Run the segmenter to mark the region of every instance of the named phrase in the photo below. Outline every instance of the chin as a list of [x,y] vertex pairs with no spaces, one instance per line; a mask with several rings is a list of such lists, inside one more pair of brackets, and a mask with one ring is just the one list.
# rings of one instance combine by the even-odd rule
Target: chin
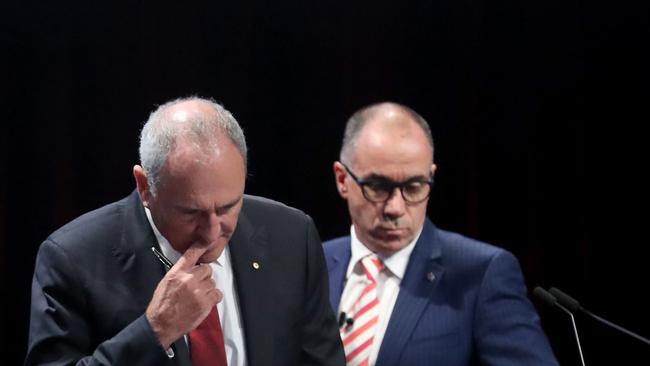
[[207,251],[199,258],[198,263],[211,263],[217,260],[221,255],[225,247],[216,247],[213,249],[211,249]]
[[379,252],[383,254],[391,254],[399,250],[405,246],[409,242],[397,239],[395,240],[388,240],[384,239],[380,240],[375,239],[373,244],[373,248],[369,248],[374,252]]
[[374,237],[374,247],[379,251],[387,254],[391,254],[400,250],[409,244],[413,238],[409,237],[399,236],[389,236],[383,235],[380,237]]
[[219,258],[220,253],[216,254],[216,253],[209,252],[211,253],[206,253],[200,257],[198,261],[197,262],[198,264],[205,263],[211,263],[215,261]]

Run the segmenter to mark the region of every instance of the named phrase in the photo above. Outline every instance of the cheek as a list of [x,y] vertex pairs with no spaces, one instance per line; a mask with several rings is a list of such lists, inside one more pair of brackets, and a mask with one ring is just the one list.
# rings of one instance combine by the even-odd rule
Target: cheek
[[166,237],[177,242],[183,242],[191,239],[191,237],[196,230],[197,226],[192,220],[188,220],[185,218],[179,217],[165,222],[165,230],[167,233]]
[[367,227],[372,225],[378,216],[376,207],[369,204],[365,199],[362,201],[350,201],[350,213],[353,217],[357,223]]
[[238,213],[237,213],[230,215],[226,216],[222,222],[221,221],[221,226],[224,233],[228,234],[232,233],[235,229],[237,224],[238,217]]
[[410,217],[412,221],[414,226],[418,226],[421,225],[424,220],[426,216],[426,205],[422,206],[424,207],[418,207],[413,209],[410,214]]

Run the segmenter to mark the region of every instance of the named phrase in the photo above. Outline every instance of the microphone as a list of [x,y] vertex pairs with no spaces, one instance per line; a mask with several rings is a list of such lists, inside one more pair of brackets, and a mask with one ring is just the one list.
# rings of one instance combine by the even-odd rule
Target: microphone
[[345,312],[341,312],[339,316],[338,323],[339,327],[341,327],[345,324],[346,327],[352,326],[354,322],[354,319],[352,318],[348,318],[346,313]]
[[541,299],[542,301],[551,306],[556,306],[557,304],[557,299],[551,294],[542,288],[538,286],[533,291],[534,295]]
[[567,307],[560,303],[556,297],[552,294],[542,288],[538,286],[534,289],[533,294],[539,298],[547,304],[553,307],[557,307],[569,315],[571,319],[575,337],[577,344],[580,358],[582,366],[585,366],[584,356],[583,355],[576,325],[574,316],[571,310],[567,309]]
[[581,306],[578,301],[573,298],[560,290],[552,286],[549,291],[557,300],[561,304],[573,312],[579,311],[593,318],[606,325],[611,327],[640,341],[646,344],[650,345],[650,340],[622,327],[611,322],[601,317],[596,315],[590,311]]

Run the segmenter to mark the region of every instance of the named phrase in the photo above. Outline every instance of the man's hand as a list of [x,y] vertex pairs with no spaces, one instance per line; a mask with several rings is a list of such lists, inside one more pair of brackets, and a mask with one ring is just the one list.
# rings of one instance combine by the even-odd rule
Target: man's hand
[[158,285],[146,310],[146,316],[164,349],[170,348],[171,344],[185,334],[194,329],[204,320],[215,305],[222,300],[223,294],[218,290],[212,276],[212,271],[209,265],[196,263],[207,249],[199,244],[193,244],[185,252],[171,269],[167,273]]

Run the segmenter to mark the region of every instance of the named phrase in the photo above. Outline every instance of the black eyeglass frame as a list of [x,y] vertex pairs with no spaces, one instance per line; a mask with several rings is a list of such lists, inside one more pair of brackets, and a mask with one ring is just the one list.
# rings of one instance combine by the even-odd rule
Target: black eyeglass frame
[[[395,188],[398,188],[405,202],[409,204],[417,204],[426,201],[430,196],[434,182],[433,177],[429,180],[415,179],[411,179],[404,182],[395,182],[387,180],[387,182],[381,184],[390,190],[388,196],[382,200],[374,200],[368,197],[366,190],[364,187],[375,183],[364,179],[358,178],[350,169],[346,164],[340,163],[342,165],[350,176],[360,188],[365,199],[371,202],[378,203],[386,203],[393,195]],[[404,190],[408,185],[413,183],[421,183],[429,185],[429,190],[426,196],[418,201],[414,201],[407,199]]]

